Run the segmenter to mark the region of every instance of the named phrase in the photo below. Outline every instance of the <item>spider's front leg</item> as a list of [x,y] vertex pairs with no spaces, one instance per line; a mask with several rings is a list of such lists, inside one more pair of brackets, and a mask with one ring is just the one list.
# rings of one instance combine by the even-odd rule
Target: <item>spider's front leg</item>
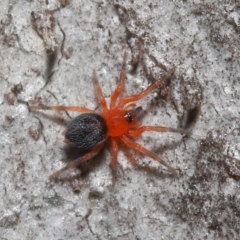
[[175,70],[175,68],[172,68],[161,80],[157,81],[146,89],[138,94],[132,96],[124,97],[121,101],[118,106],[119,109],[124,109],[125,106],[130,103],[135,102],[145,97],[152,91],[157,88],[161,86],[162,82],[163,82],[170,77],[171,77]]
[[138,128],[133,130],[130,130],[127,135],[132,137],[136,137],[140,136],[143,132],[149,131],[164,132],[170,132],[179,133],[184,135],[188,135],[189,131],[182,129],[178,129],[166,127],[158,126],[142,126]]
[[126,66],[127,54],[125,51],[124,55],[123,60],[122,70],[121,70],[119,82],[116,89],[112,95],[111,98],[110,104],[110,108],[112,109],[116,107],[116,103],[117,99],[122,92],[124,87],[124,83],[126,76]]
[[128,137],[125,135],[124,134],[121,138],[122,142],[126,144],[129,147],[139,152],[148,156],[157,161],[166,167],[173,175],[177,175],[177,174],[176,170],[169,165],[161,159],[154,153],[146,149],[140,145],[133,141]]
[[95,86],[98,97],[99,103],[104,113],[106,113],[108,111],[107,104],[105,100],[100,86],[98,80],[96,71],[94,69],[93,74],[93,79]]

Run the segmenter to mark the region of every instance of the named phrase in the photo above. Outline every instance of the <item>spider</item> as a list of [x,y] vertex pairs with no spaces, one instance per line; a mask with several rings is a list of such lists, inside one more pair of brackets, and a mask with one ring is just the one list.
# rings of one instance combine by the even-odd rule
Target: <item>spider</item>
[[[133,140],[134,138],[138,137],[143,133],[148,131],[165,132],[174,132],[182,134],[186,134],[186,130],[159,126],[142,126],[142,125],[138,118],[142,108],[136,106],[135,102],[145,97],[155,89],[161,86],[162,82],[171,76],[175,69],[171,69],[164,78],[156,82],[143,91],[137,94],[119,99],[120,94],[122,94],[126,75],[126,66],[127,54],[125,51],[124,55],[122,68],[118,85],[110,98],[110,106],[108,107],[99,84],[95,69],[93,72],[93,79],[98,97],[99,102],[102,112],[101,114],[87,108],[78,106],[48,106],[42,105],[29,107],[32,110],[44,110],[67,111],[81,112],[82,114],[73,119],[69,124],[65,132],[64,131],[65,138],[64,142],[87,152],[86,154],[69,163],[63,168],[51,175],[50,178],[53,179],[57,178],[64,170],[71,168],[75,168],[79,166],[81,162],[89,160],[98,154],[108,140],[110,141],[112,156],[111,166],[112,170],[113,182],[115,182],[116,169],[117,165],[117,158],[120,141],[121,142],[128,147],[136,151],[146,155],[164,165],[173,175],[177,174],[175,169],[162,160],[159,156],[140,145]],[[130,163],[134,164],[136,163],[134,158],[128,149],[123,149]]]

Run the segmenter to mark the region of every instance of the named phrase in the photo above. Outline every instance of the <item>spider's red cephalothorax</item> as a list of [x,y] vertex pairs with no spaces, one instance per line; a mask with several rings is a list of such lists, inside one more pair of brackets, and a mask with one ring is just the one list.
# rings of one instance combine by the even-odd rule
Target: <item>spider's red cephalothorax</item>
[[[173,74],[174,68],[161,80],[157,81],[145,90],[135,95],[118,99],[123,90],[126,72],[125,69],[127,55],[125,52],[124,57],[122,70],[120,76],[120,80],[115,91],[112,95],[110,101],[110,106],[108,107],[98,82],[96,72],[93,72],[93,78],[98,96],[99,101],[102,112],[101,114],[96,113],[92,110],[83,107],[73,106],[66,107],[64,106],[47,106],[43,105],[39,106],[31,106],[31,110],[45,110],[68,111],[72,111],[81,112],[82,114],[72,120],[65,132],[65,142],[86,151],[86,154],[69,163],[62,169],[53,174],[51,177],[55,178],[66,169],[76,167],[83,161],[85,161],[95,156],[103,147],[107,140],[110,140],[112,151],[112,161],[113,181],[114,181],[116,172],[118,148],[120,142],[132,149],[148,156],[164,165],[171,173],[176,174],[176,171],[170,166],[162,160],[154,153],[146,149],[134,141],[133,138],[139,136],[146,131],[169,132],[176,132],[184,135],[186,131],[182,129],[177,129],[159,126],[142,126],[137,117],[142,107],[136,107],[135,102],[143,98],[156,88],[160,87],[163,82]],[[134,164],[135,160],[128,150],[124,149],[127,157],[132,164]]]

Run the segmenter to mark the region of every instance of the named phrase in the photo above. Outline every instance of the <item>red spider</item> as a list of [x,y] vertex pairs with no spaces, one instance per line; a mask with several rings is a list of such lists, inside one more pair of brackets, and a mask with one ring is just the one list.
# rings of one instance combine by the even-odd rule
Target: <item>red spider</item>
[[[111,164],[113,175],[113,183],[115,178],[117,163],[118,145],[119,141],[123,143],[128,147],[148,156],[165,166],[172,174],[176,174],[175,170],[161,159],[154,153],[144,148],[144,147],[133,141],[133,138],[140,136],[144,132],[148,131],[167,132],[175,132],[183,134],[186,134],[186,131],[182,129],[177,129],[159,126],[142,126],[137,118],[141,109],[141,107],[136,108],[135,102],[143,98],[156,88],[160,87],[162,82],[171,76],[174,72],[174,68],[161,80],[157,81],[142,92],[132,96],[125,97],[118,101],[117,100],[123,90],[126,72],[125,69],[127,55],[125,52],[124,57],[122,70],[120,76],[120,80],[115,91],[111,96],[110,107],[107,107],[103,94],[98,82],[96,72],[93,72],[93,78],[98,96],[99,102],[102,110],[102,114],[95,113],[94,111],[87,108],[75,106],[48,106],[42,105],[29,107],[33,110],[45,110],[68,111],[74,111],[83,113],[71,121],[65,132],[65,143],[72,145],[88,152],[84,155],[69,163],[65,167],[51,175],[51,178],[55,178],[65,170],[69,168],[75,168],[83,161],[93,158],[103,147],[108,140],[110,140],[112,151],[112,160]],[[135,165],[135,161],[133,157],[127,149],[125,149],[126,156],[131,163]]]

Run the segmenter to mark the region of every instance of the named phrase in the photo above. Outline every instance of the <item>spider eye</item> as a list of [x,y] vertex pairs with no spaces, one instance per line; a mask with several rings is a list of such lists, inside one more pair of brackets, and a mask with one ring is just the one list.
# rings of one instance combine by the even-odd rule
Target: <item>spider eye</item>
[[134,121],[139,119],[139,117],[140,119],[143,113],[142,107],[138,107],[135,109],[127,111],[124,117],[126,118],[129,123],[132,123]]
[[134,119],[133,112],[133,111],[127,111],[125,115],[125,117],[130,124]]

